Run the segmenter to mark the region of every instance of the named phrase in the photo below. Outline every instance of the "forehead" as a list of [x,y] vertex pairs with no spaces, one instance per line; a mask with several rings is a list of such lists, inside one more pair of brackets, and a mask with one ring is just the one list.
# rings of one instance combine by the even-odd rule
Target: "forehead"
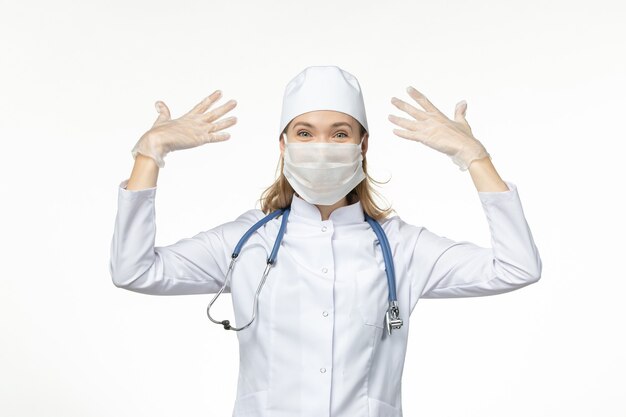
[[335,123],[342,122],[347,123],[354,127],[358,122],[351,116],[342,112],[330,110],[316,110],[318,111],[313,111],[302,114],[294,118],[292,122],[292,126],[300,122],[307,123],[321,128],[330,126]]

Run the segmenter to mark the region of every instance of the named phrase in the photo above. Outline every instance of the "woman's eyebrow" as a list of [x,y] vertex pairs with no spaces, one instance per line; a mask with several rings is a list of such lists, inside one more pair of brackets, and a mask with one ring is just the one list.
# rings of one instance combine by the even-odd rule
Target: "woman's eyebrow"
[[[345,122],[336,122],[331,125],[331,127],[335,127],[339,126],[344,125],[348,126],[352,131],[352,127],[349,123]],[[307,122],[301,121],[295,124],[294,127],[299,125],[303,125],[311,128],[315,128],[316,127],[311,124]]]

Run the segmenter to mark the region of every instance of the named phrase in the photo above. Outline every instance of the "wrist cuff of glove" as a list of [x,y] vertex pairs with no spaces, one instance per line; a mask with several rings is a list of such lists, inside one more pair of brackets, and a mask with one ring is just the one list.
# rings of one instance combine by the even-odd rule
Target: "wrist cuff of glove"
[[160,154],[154,154],[150,152],[143,151],[143,150],[138,148],[134,148],[131,150],[131,154],[134,160],[135,159],[136,159],[137,154],[141,154],[154,160],[157,165],[161,169],[165,167],[165,162],[163,158]]
[[487,157],[490,159],[492,159],[490,154],[486,152],[478,154],[466,159],[461,159],[457,157],[457,155],[452,156],[452,159],[454,163],[458,166],[460,171],[467,171],[469,167],[473,161]]
[[131,152],[133,159],[136,159],[136,155],[139,153],[154,160],[159,168],[164,168],[165,164],[164,158],[167,152],[162,149],[162,146],[159,146],[158,142],[146,136],[142,136],[137,142],[132,149]]

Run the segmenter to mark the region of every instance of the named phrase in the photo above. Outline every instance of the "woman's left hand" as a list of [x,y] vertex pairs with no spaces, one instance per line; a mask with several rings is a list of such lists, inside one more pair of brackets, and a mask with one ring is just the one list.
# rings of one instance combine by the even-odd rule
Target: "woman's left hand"
[[456,104],[455,112],[455,121],[451,120],[439,110],[421,93],[412,87],[408,87],[406,92],[425,110],[421,110],[393,96],[390,102],[400,109],[411,115],[414,119],[409,119],[389,114],[390,121],[408,130],[393,129],[393,133],[400,137],[420,142],[451,157],[454,163],[463,171],[467,170],[472,161],[490,156],[482,144],[473,135],[465,116],[467,104],[464,100]]

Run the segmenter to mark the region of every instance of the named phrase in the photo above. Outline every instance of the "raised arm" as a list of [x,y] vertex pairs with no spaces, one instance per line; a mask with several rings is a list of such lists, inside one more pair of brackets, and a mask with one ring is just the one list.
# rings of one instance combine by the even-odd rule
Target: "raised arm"
[[[137,292],[155,295],[173,295],[211,293],[217,292],[224,282],[228,259],[228,243],[224,241],[222,231],[228,224],[218,226],[213,229],[201,232],[190,238],[184,238],[169,246],[155,247],[156,224],[155,219],[155,201],[156,187],[132,191],[125,188],[129,180],[125,180],[119,185],[118,196],[118,208],[110,250],[109,270],[114,284],[118,287]],[[231,291],[226,287],[225,292]]]
[[405,129],[393,129],[397,136],[418,142],[449,156],[462,172],[469,170],[487,218],[491,234],[492,247],[481,247],[469,241],[456,241],[436,234],[423,227],[402,224],[402,238],[409,252],[408,271],[411,283],[411,313],[419,298],[444,298],[492,295],[512,291],[540,280],[542,265],[539,254],[523,212],[516,185],[500,178],[491,161],[491,157],[481,142],[475,138],[466,117],[467,103],[464,99],[456,105],[454,119],[450,119],[436,107],[420,91],[408,86],[407,91],[421,109],[395,97],[391,101],[396,107],[410,115],[410,119],[389,114],[389,120]]
[[435,234],[426,228],[404,224],[405,233],[409,246],[410,253],[409,272],[411,280],[412,310],[419,298],[451,298],[493,295],[513,291],[538,281],[541,276],[542,262],[531,232],[524,215],[516,184],[505,180],[508,190],[497,192],[477,192],[491,232],[491,247],[483,247],[468,241],[457,241]]
[[165,167],[164,158],[169,152],[200,146],[207,143],[224,141],[230,139],[230,133],[221,131],[237,122],[235,117],[219,119],[237,105],[234,99],[210,111],[211,106],[221,97],[221,91],[217,90],[182,116],[172,120],[169,108],[161,100],[155,104],[159,115],[151,128],[141,136],[131,151],[135,161],[130,178],[121,182],[118,191],[118,208],[110,250],[110,274],[116,286],[141,293],[161,295],[215,293],[223,285],[227,268],[228,243],[224,237],[224,230],[238,223],[237,221],[224,224],[189,238],[184,238],[169,246],[155,247],[156,222],[154,200],[159,169]]

